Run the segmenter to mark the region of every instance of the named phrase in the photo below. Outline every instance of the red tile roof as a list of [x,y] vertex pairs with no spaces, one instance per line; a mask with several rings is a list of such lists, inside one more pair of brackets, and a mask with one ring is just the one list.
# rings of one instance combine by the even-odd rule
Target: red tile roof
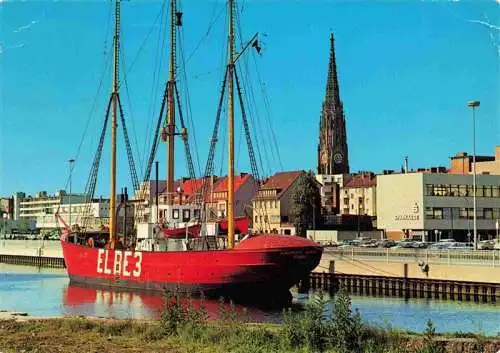
[[344,188],[357,188],[375,186],[376,184],[376,176],[372,174],[357,174],[359,175],[355,175],[344,184]]
[[[218,178],[217,182],[214,185],[213,192],[227,192],[228,190],[228,180],[227,176],[223,176],[225,177]],[[246,173],[242,173],[242,174],[234,176],[234,191],[236,192],[245,182],[251,178],[251,175]]]
[[290,171],[288,172],[280,172],[276,173],[268,179],[261,188],[261,190],[265,190],[276,189],[277,193],[276,198],[280,198],[285,191],[294,183],[297,178],[304,171]]

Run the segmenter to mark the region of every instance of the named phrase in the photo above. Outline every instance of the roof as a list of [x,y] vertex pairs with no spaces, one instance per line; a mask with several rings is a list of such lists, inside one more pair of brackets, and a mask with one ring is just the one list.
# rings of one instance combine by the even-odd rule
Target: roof
[[[227,192],[228,190],[228,180],[227,175],[223,177],[219,178],[215,184],[214,185],[213,192]],[[247,173],[242,173],[239,175],[235,175],[234,178],[234,191],[237,191],[245,182],[251,178],[251,175]]]
[[376,176],[372,174],[357,174],[359,175],[355,175],[344,184],[344,188],[358,188],[374,186],[376,185]]
[[176,191],[180,187],[182,191],[182,193],[188,195],[200,192],[203,185],[203,178],[192,179],[190,178],[183,178],[174,182],[174,191]]
[[291,171],[287,172],[279,172],[268,178],[264,184],[261,188],[261,190],[268,190],[273,189],[277,190],[276,198],[280,198],[289,188],[293,184],[300,174],[304,173],[304,171]]

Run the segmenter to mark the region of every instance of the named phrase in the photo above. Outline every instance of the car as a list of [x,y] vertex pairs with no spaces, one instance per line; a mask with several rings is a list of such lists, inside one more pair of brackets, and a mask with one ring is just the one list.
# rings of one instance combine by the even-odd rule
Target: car
[[479,242],[478,243],[477,249],[480,250],[493,250],[495,245],[493,241],[488,240],[484,240]]
[[380,248],[388,248],[392,247],[396,245],[396,242],[394,240],[390,239],[384,239],[377,242],[377,246]]

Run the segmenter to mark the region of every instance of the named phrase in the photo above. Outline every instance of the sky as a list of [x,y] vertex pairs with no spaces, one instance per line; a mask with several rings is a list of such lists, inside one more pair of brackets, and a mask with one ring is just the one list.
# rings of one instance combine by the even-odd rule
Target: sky
[[[408,155],[410,168],[449,165],[449,157],[460,151],[472,152],[472,114],[466,103],[470,100],[481,100],[476,116],[476,152],[481,155],[493,155],[495,145],[500,145],[500,4],[494,0],[460,1],[323,1],[246,0],[238,2],[238,50],[258,31],[262,49],[260,56],[250,48],[239,60],[249,119],[259,167],[263,176],[282,170],[316,170],[319,121],[326,83],[330,32],[334,32],[340,94],[344,104],[351,171],[399,169]],[[73,192],[84,192],[102,126],[111,85],[113,7],[110,1],[0,1],[0,195],[6,196],[18,191],[29,193],[45,190],[51,193],[66,187],[69,173],[68,159],[76,159],[72,180]],[[168,72],[164,2],[131,0],[122,2],[120,92],[139,176],[142,178]],[[179,4],[183,12],[182,49],[178,49],[179,87],[184,115],[188,123],[197,174],[204,169],[217,108],[226,55],[226,14],[224,1],[183,1]],[[250,171],[239,107],[236,112],[236,172]],[[224,107],[215,161],[215,175],[226,174],[226,111]],[[119,124],[118,187],[131,186],[121,126]],[[96,195],[106,195],[109,189],[109,139],[105,142]],[[176,177],[188,175],[181,140],[176,140]],[[166,176],[165,146],[162,142],[156,159],[160,161],[160,180]]]

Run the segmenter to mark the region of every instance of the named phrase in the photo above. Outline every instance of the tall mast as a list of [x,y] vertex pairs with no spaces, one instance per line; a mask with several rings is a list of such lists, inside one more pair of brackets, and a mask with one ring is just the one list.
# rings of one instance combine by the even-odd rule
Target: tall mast
[[228,210],[227,214],[228,222],[228,248],[234,248],[234,97],[233,86],[234,64],[234,6],[235,0],[228,0],[229,30],[228,40],[229,44],[228,65],[228,79],[229,77],[228,86]]
[[120,22],[120,0],[116,0],[115,5],[115,31],[113,40],[114,44],[114,56],[112,98],[112,111],[111,134],[111,176],[110,185],[111,183],[110,192],[110,206],[109,210],[110,214],[109,230],[110,238],[109,242],[112,249],[114,247],[116,240],[116,136],[117,114],[117,109],[119,85],[119,44]]
[[168,137],[167,146],[167,202],[169,205],[173,205],[174,181],[174,161],[175,147],[174,143],[175,129],[175,114],[174,93],[176,74],[176,64],[175,60],[176,52],[176,32],[175,28],[176,12],[176,0],[170,0],[170,43],[169,72],[169,79],[167,85],[167,94],[168,100],[167,115],[168,113],[167,128]]

